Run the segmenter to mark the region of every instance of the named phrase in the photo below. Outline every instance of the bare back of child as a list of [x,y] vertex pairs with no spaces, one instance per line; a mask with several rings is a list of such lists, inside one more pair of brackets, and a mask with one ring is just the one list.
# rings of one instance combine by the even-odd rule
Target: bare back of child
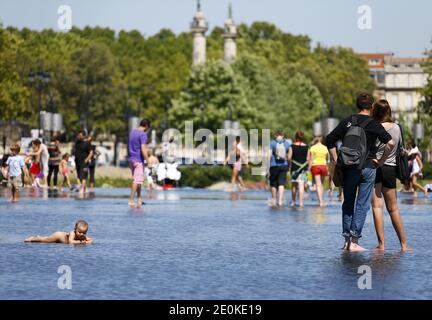
[[25,239],[24,242],[43,243],[50,243],[73,244],[91,244],[93,241],[93,239],[87,236],[88,226],[87,222],[83,220],[79,220],[75,225],[75,229],[68,233],[66,232],[58,231],[48,236],[43,237],[39,236],[32,236]]

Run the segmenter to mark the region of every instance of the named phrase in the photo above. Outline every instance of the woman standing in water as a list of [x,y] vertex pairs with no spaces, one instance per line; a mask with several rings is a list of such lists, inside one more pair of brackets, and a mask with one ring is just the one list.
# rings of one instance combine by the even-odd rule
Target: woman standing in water
[[310,149],[311,160],[309,164],[309,171],[311,171],[314,181],[315,179],[317,197],[318,197],[320,207],[324,207],[324,186],[325,178],[328,172],[327,167],[327,162],[329,154],[327,147],[322,144],[322,137],[316,137],[314,141],[314,145]]
[[309,149],[307,145],[304,141],[304,133],[301,131],[297,131],[295,135],[295,139],[294,143],[290,147],[288,153],[288,161],[291,167],[292,191],[292,197],[291,206],[295,206],[296,197],[298,192],[299,198],[299,207],[303,207],[303,195],[305,190],[304,187],[305,184],[308,180],[308,168],[311,158]]
[[[402,251],[406,251],[412,249],[408,246],[406,238],[400,213],[397,202],[396,179],[397,174],[396,159],[399,147],[395,147],[391,152],[383,166],[378,168],[376,174],[375,185],[372,202],[373,215],[376,232],[378,240],[377,250],[385,250],[384,231],[384,223],[383,212],[384,202],[390,215],[393,226],[399,239]],[[394,123],[391,114],[391,109],[389,103],[385,100],[380,100],[374,104],[372,114],[373,117],[382,124],[382,125],[391,136],[396,145],[399,146],[400,141],[402,141],[402,134],[399,125]],[[377,146],[378,150],[375,157],[379,160],[384,153],[385,145],[378,141]]]
[[243,173],[243,164],[248,164],[248,162],[243,149],[241,145],[240,136],[237,136],[232,151],[228,155],[224,162],[224,166],[227,164],[229,160],[235,157],[235,161],[232,167],[231,186],[232,190],[234,189],[234,185],[238,182],[241,192],[245,190],[244,182],[242,177]]

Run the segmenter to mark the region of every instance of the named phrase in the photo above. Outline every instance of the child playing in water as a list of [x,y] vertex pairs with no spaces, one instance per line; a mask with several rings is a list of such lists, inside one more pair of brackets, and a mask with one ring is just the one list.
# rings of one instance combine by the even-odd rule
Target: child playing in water
[[84,220],[80,220],[76,222],[74,230],[73,230],[68,233],[59,231],[54,233],[49,236],[45,237],[36,236],[32,236],[24,240],[26,242],[53,243],[72,244],[91,244],[93,241],[93,239],[87,236],[88,227],[88,223]]
[[[29,171],[30,171],[30,175],[33,187],[37,188],[41,187],[40,182],[40,178],[44,176],[41,170],[40,163],[40,156],[35,154],[36,155],[28,155],[26,159],[25,160],[26,163],[31,163]],[[34,145],[32,145],[33,152],[37,152],[37,147]]]
[[24,172],[26,179],[28,176],[28,172],[23,159],[19,154],[20,150],[20,146],[15,144],[10,147],[11,153],[5,163],[6,167],[3,171],[4,175],[9,178],[12,193],[11,200],[13,202],[18,202],[19,198],[19,190],[22,185],[22,173]]
[[69,176],[69,170],[68,166],[69,154],[67,153],[63,155],[63,156],[59,166],[59,170],[63,177],[62,189],[62,191],[66,182],[68,186],[71,191],[72,187]]

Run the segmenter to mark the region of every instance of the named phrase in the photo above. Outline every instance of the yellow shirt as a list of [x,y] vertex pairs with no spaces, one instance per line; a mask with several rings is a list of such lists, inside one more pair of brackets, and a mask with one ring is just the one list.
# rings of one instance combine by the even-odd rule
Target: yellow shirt
[[328,163],[327,162],[326,158],[329,152],[328,151],[327,147],[320,143],[318,143],[310,148],[310,150],[312,157],[312,166],[322,165],[326,165]]

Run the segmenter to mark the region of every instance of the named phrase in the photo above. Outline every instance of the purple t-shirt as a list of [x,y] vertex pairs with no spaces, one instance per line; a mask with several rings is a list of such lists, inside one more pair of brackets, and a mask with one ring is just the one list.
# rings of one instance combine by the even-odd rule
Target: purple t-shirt
[[130,132],[129,137],[128,149],[129,151],[129,160],[140,162],[144,162],[144,158],[141,152],[141,145],[146,144],[147,144],[147,133],[143,131],[136,129]]

